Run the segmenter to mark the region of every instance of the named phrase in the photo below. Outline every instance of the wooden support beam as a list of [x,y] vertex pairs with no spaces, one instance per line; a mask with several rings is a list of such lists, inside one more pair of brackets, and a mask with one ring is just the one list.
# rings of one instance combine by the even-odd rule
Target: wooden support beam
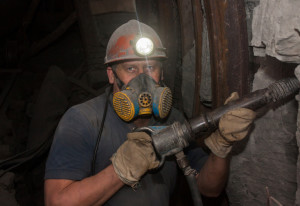
[[236,91],[241,95],[247,94],[249,90],[248,75],[249,71],[248,70],[249,59],[248,54],[248,48],[247,33],[245,12],[244,1],[236,0],[217,0],[219,1],[204,0],[205,9],[207,17],[209,35],[210,51],[211,60],[212,78],[213,108],[222,105],[231,92]]
[[194,108],[193,115],[196,116],[200,115],[201,111],[200,92],[201,79],[202,67],[202,42],[203,22],[203,15],[201,7],[200,0],[192,0],[192,4],[193,18],[194,26],[195,46],[195,54],[196,52],[195,59],[196,63],[195,68],[195,81],[194,102]]

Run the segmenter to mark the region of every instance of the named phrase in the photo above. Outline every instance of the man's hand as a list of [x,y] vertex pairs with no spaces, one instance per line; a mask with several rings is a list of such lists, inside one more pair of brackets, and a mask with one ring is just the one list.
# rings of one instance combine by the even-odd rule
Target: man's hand
[[[256,116],[255,112],[249,109],[243,108],[239,108],[230,111],[226,113],[220,118],[219,125],[219,129],[210,135],[204,142],[210,149],[214,154],[224,159],[232,149],[232,144],[245,138],[247,135]],[[238,95],[235,91],[225,102],[225,104],[231,101],[238,99]]]
[[119,177],[124,183],[133,187],[137,184],[143,174],[144,175],[149,169],[153,169],[159,166],[159,162],[156,158],[156,155],[151,142],[152,141],[150,136],[144,132],[136,132],[127,134],[128,140],[123,143],[117,151],[111,158],[112,163],[115,171]]

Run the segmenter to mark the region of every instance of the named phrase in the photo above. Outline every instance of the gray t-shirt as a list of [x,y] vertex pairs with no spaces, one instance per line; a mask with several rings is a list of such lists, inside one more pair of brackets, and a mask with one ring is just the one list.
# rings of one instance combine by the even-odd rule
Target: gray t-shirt
[[[63,116],[56,130],[46,166],[45,179],[58,179],[81,180],[91,175],[91,165],[95,146],[105,106],[106,95],[104,94],[84,103],[71,107]],[[141,179],[139,188],[135,190],[128,186],[123,187],[107,201],[105,205],[141,205],[145,206],[149,205],[168,205],[170,195],[175,187],[177,170],[176,162],[170,156],[162,167],[156,170],[147,172]],[[126,139],[126,135],[134,129],[134,124],[122,121],[114,111],[110,100],[109,102],[103,130],[99,147],[95,166],[96,174],[111,164],[110,158],[113,154]],[[196,148],[187,153],[191,158],[191,165],[199,170],[207,159],[207,155],[200,148]],[[176,121],[184,121],[183,115],[176,109],[173,108],[168,118],[162,121],[151,119],[150,125],[154,126],[165,125],[169,125]]]

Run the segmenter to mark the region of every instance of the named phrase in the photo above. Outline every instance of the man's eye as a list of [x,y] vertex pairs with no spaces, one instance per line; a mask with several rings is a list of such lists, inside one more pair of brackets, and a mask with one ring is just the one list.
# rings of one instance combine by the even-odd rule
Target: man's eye
[[136,69],[133,67],[128,67],[127,70],[129,72],[134,72]]
[[149,65],[145,68],[149,71],[150,71],[154,70],[154,66]]

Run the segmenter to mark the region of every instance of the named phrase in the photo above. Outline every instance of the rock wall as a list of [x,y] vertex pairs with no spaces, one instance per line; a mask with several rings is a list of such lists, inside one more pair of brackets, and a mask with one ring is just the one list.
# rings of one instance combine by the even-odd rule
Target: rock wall
[[[255,126],[249,138],[235,147],[232,158],[231,165],[231,170],[227,190],[230,202],[232,206],[240,206],[267,205],[267,201],[271,201],[273,197],[283,205],[294,205],[296,196],[295,195],[297,188],[297,167],[298,149],[295,135],[296,129],[297,105],[293,96],[291,99],[280,104],[273,105],[258,112],[260,117],[255,121]],[[260,63],[260,67],[254,76],[253,87],[253,91],[264,88],[276,80],[284,78],[293,72],[292,65],[283,64],[272,58],[264,58]]]

